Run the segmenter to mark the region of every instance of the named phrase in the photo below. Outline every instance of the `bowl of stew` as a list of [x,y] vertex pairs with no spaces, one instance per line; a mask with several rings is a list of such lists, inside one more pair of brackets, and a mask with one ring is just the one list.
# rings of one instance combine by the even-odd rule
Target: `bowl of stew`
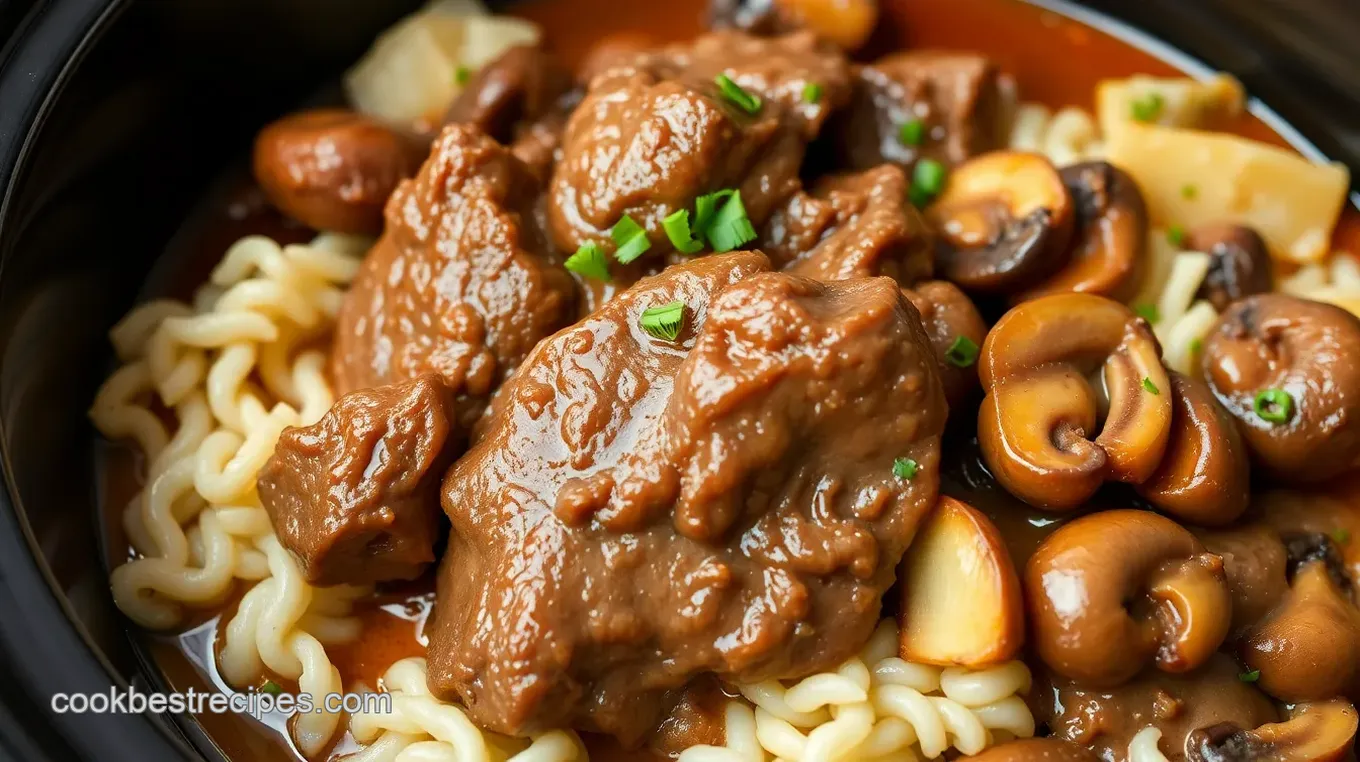
[[1360,658],[1360,241],[1349,167],[1319,149],[1232,76],[1085,7],[1056,0],[727,0],[625,5],[610,1],[353,3],[51,3],[26,17],[0,83],[14,97],[3,154],[9,184],[0,211],[0,391],[6,495],[0,564],[13,616],[0,617],[6,669],[24,695],[13,736],[50,756],[295,760],[830,762],[841,760],[1312,760],[1354,758]]

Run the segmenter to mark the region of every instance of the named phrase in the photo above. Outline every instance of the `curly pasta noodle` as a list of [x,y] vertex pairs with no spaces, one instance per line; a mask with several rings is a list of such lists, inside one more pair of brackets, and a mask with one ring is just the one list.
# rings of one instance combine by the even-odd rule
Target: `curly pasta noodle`
[[365,747],[344,759],[348,762],[568,762],[586,759],[586,752],[578,737],[571,731],[556,730],[534,735],[531,739],[512,738],[478,729],[458,705],[438,700],[430,694],[426,682],[427,670],[425,658],[405,658],[393,664],[382,676],[382,688],[393,696],[389,711],[367,711],[352,715],[349,729],[354,738]]
[[1336,252],[1326,261],[1304,266],[1280,283],[1280,291],[1299,297],[1334,304],[1360,316],[1360,259],[1350,253]]
[[1163,735],[1156,727],[1148,726],[1139,731],[1130,742],[1128,749],[1128,762],[1168,762],[1167,757],[1159,750],[1159,741]]
[[1082,109],[1071,107],[1062,109],[1055,114],[1040,104],[1026,103],[1017,107],[1008,142],[1009,149],[1042,154],[1060,168],[1084,161],[1104,158],[1104,149],[1098,128],[1091,115]]
[[[252,584],[226,628],[219,667],[230,684],[243,688],[262,676],[266,668],[316,696],[342,691],[340,675],[324,647],[357,638],[359,622],[350,615],[354,598],[367,591],[345,587],[318,590],[305,583],[295,560],[281,547],[255,491],[255,479],[285,427],[314,423],[328,410],[334,398],[324,373],[325,355],[307,345],[330,331],[347,285],[357,271],[367,240],[324,234],[310,244],[282,247],[268,238],[250,235],[231,246],[191,305],[160,299],[137,307],[112,330],[109,337],[122,364],[99,389],[89,416],[106,438],[133,440],[147,460],[146,487],[131,499],[121,519],[135,556],[114,570],[110,578],[116,603],[130,619],[149,629],[170,629],[185,621],[185,607],[205,608],[224,603],[239,580]],[[340,725],[337,713],[299,714],[291,729],[300,749],[309,756],[324,748]]]
[[834,672],[813,675],[789,686],[774,680],[737,686],[754,711],[735,701],[730,703],[725,747],[702,746],[688,749],[680,757],[681,762],[764,762],[770,755],[790,762],[879,761],[936,758],[952,747],[965,755],[975,754],[996,743],[1013,738],[1034,736],[1035,720],[1019,694],[1030,690],[1029,670],[1018,660],[985,670],[943,668],[906,662],[898,657],[898,629],[893,621],[884,619],[860,655],[850,659]]

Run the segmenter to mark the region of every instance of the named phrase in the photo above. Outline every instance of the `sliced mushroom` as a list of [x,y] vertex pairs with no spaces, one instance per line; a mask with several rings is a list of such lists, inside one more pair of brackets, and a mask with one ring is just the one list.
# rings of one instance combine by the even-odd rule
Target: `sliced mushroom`
[[709,9],[709,23],[712,28],[737,28],[754,34],[767,35],[799,29],[808,29],[845,50],[852,51],[863,45],[871,34],[877,21],[879,10],[877,0],[712,0]]
[[1028,293],[1017,297],[1018,302],[1042,295],[1069,291],[1102,295],[1125,301],[1132,297],[1139,284],[1140,267],[1148,233],[1148,217],[1144,200],[1135,182],[1123,171],[1106,162],[1087,162],[1062,168],[1061,175],[1075,205],[1075,230],[1070,260],[1063,269]]
[[1012,293],[1033,285],[1062,267],[1073,226],[1073,204],[1057,170],[1041,155],[1018,152],[1002,151],[982,155],[953,169],[944,192],[927,211],[927,217],[941,234],[939,265],[942,275],[965,289],[981,293]]
[[1031,738],[1004,743],[969,757],[976,762],[1096,762],[1099,758],[1090,751],[1072,743],[1053,738]]
[[1360,319],[1338,307],[1275,293],[1255,295],[1232,304],[1207,337],[1203,351],[1203,376],[1217,399],[1235,417],[1254,459],[1281,480],[1298,483],[1323,481],[1347,470],[1360,459],[1360,355]]
[[[1060,294],[1028,302],[1009,311],[989,332],[981,354],[979,373],[986,396],[979,413],[978,434],[985,462],[1000,483],[1014,495],[1037,507],[1067,511],[1084,503],[1106,479],[1137,484],[1149,479],[1160,463],[1171,433],[1172,403],[1170,380],[1160,361],[1160,349],[1145,322],[1122,305],[1105,298],[1083,294]],[[1087,379],[1100,370],[1103,376],[1103,390],[1095,390]]]
[[1348,693],[1353,689],[1360,664],[1360,612],[1346,599],[1329,570],[1327,561],[1315,558],[1304,563],[1296,573],[1290,590],[1280,605],[1243,637],[1239,650],[1241,658],[1249,670],[1259,670],[1258,687],[1285,703],[1323,700]]
[[940,367],[947,401],[952,409],[960,408],[978,388],[977,358],[987,333],[986,323],[971,300],[954,285],[945,281],[927,281],[903,292],[920,313],[922,323],[930,340]]
[[1266,244],[1259,234],[1250,227],[1227,223],[1215,223],[1198,227],[1188,234],[1185,241],[1185,249],[1206,253],[1211,257],[1209,270],[1197,294],[1197,298],[1209,300],[1216,310],[1223,311],[1233,302],[1251,295],[1269,292],[1272,288],[1271,262]]
[[537,45],[515,45],[474,73],[445,113],[444,124],[459,123],[474,125],[503,144],[510,144],[515,136],[515,127],[522,122],[533,122],[553,112],[572,85],[572,78],[569,71]]
[[1027,565],[1025,577],[1026,597],[1030,602],[1035,645],[1039,657],[1054,671],[1093,688],[1115,687],[1129,680],[1151,662],[1165,672],[1180,673],[1196,668],[1212,656],[1227,635],[1231,619],[1231,603],[1221,558],[1207,552],[1194,536],[1174,522],[1153,512],[1115,509],[1082,517],[1058,529],[1039,547]]
[[1227,723],[1195,731],[1186,742],[1186,759],[1190,762],[1312,762],[1342,759],[1351,748],[1358,726],[1357,711],[1348,701],[1332,700],[1325,702],[1302,704],[1293,708],[1287,721],[1263,725],[1253,730],[1244,730]]
[[1138,491],[1157,508],[1183,521],[1202,526],[1222,526],[1235,520],[1246,510],[1249,496],[1249,465],[1247,452],[1234,422],[1203,383],[1172,372],[1170,392],[1173,403],[1171,435],[1160,465],[1150,478],[1137,487]]

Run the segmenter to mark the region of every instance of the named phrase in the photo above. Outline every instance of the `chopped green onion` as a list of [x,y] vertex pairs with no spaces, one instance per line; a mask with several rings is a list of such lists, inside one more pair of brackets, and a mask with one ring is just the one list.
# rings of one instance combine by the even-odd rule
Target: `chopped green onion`
[[723,97],[749,114],[753,115],[759,112],[762,102],[760,97],[742,88],[726,74],[720,74],[715,77],[715,81]]
[[455,81],[459,86],[464,85],[471,79],[471,70],[465,66],[458,66],[455,71]]
[[731,189],[727,189],[699,196],[696,200],[696,212],[694,220],[694,229],[701,237],[711,224],[719,204],[735,195],[736,191]]
[[1147,303],[1142,303],[1134,306],[1134,312],[1149,323],[1154,325],[1160,321],[1160,312],[1157,304]]
[[1155,395],[1159,395],[1160,391],[1153,381],[1148,377],[1144,377],[1142,384],[1143,389]]
[[910,194],[912,203],[919,208],[926,206],[944,189],[946,177],[946,169],[940,162],[926,158],[918,160],[914,168]]
[[823,90],[821,86],[814,82],[809,82],[805,84],[802,93],[802,100],[808,104],[817,104],[821,99]]
[[1188,183],[1181,188],[1181,196],[1185,199],[1189,200],[1194,199],[1197,195],[1198,190],[1196,186]]
[[281,693],[282,689],[279,684],[271,680],[266,680],[260,688],[260,692],[272,695],[277,695]]
[[633,261],[649,249],[651,245],[644,229],[628,215],[624,215],[611,229],[610,234],[617,247],[614,253],[614,258],[619,262],[625,264]]
[[1249,683],[1258,681],[1260,674],[1260,670],[1258,669],[1247,672],[1239,673],[1238,678],[1240,681]]
[[1332,538],[1337,544],[1344,545],[1349,543],[1351,536],[1349,531],[1343,528],[1334,530],[1330,533]]
[[1197,355],[1202,351],[1203,345],[1203,341],[1198,338],[1191,340],[1189,348],[1192,355]]
[[756,238],[756,233],[743,205],[740,192],[736,191],[716,212],[711,215],[711,220],[702,232],[715,252],[721,253],[734,250]]
[[1282,389],[1275,388],[1261,391],[1254,397],[1253,406],[1255,414],[1262,419],[1273,424],[1278,424],[1286,422],[1292,413],[1294,401],[1291,395]]
[[683,301],[677,300],[664,305],[648,308],[640,315],[639,324],[642,329],[651,336],[658,339],[670,341],[676,340],[679,335],[684,323],[685,305]]
[[966,368],[972,366],[976,361],[979,350],[978,345],[966,336],[958,336],[947,350],[945,354],[946,360],[951,364],[960,368]]
[[1179,247],[1183,247],[1186,237],[1186,231],[1182,226],[1174,225],[1167,229],[1167,238],[1168,242],[1175,246]]
[[689,224],[689,214],[687,210],[681,209],[666,217],[662,223],[663,230],[676,250],[688,254],[695,254],[703,248],[703,242],[695,238]]
[[1133,119],[1142,122],[1154,122],[1160,115],[1164,105],[1164,100],[1161,94],[1156,92],[1150,92],[1131,102],[1131,115]]
[[923,121],[919,119],[913,119],[900,125],[898,133],[898,138],[901,143],[908,146],[918,146],[922,144],[925,134],[925,125]]
[[915,460],[908,458],[896,458],[893,467],[893,473],[899,479],[911,481],[919,470],[919,465]]
[[596,242],[586,242],[581,245],[577,251],[565,260],[564,267],[568,270],[589,278],[610,281],[609,266],[603,250]]

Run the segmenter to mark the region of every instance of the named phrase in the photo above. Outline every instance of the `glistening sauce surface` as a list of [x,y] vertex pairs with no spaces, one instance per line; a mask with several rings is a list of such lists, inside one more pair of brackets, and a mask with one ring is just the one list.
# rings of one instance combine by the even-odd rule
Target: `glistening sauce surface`
[[[1180,73],[1166,63],[1098,31],[1052,13],[1012,0],[883,0],[885,19],[873,46],[879,51],[903,47],[931,47],[973,50],[987,54],[1017,78],[1023,98],[1056,108],[1071,105],[1091,109],[1094,87],[1102,79],[1140,74],[1172,76]],[[702,31],[704,8],[700,0],[679,0],[667,3],[619,3],[615,0],[539,0],[518,6],[515,13],[538,22],[547,32],[549,45],[569,64],[578,63],[595,44],[614,33],[654,43],[686,39]],[[287,224],[263,206],[258,194],[231,193],[230,200],[209,198],[166,253],[169,266],[150,282],[151,292],[186,295],[233,240],[248,233],[263,233],[284,242],[306,240],[308,232]],[[423,625],[433,601],[431,578],[392,588],[362,607],[363,631],[360,640],[331,652],[350,689],[361,683],[372,687],[391,662],[424,652]],[[218,624],[230,616],[233,602],[220,617],[208,618],[180,635],[142,635],[171,689],[229,690],[212,665]],[[240,715],[203,715],[198,718],[215,743],[232,759],[290,760],[298,758],[280,715],[259,721]],[[986,496],[956,480],[946,491],[969,499],[1000,523],[1018,563],[1054,525],[1050,517],[1037,512],[1016,510],[1016,502],[998,491]],[[127,553],[117,517],[138,483],[139,464],[119,448],[112,448],[104,461],[104,508],[111,559]],[[1360,252],[1360,215],[1348,209],[1336,236],[1339,247]],[[1277,144],[1284,141],[1256,118],[1248,116],[1232,127],[1236,133]],[[589,739],[593,760],[648,760],[646,753],[625,753],[598,739]],[[333,755],[354,747],[343,735],[332,750]],[[1333,495],[1356,494],[1349,482],[1330,490]],[[969,458],[965,447],[945,452],[962,460]],[[957,463],[945,470],[960,473],[964,465]],[[1353,514],[1336,520],[1353,523]],[[1350,529],[1360,535],[1360,524]]]

